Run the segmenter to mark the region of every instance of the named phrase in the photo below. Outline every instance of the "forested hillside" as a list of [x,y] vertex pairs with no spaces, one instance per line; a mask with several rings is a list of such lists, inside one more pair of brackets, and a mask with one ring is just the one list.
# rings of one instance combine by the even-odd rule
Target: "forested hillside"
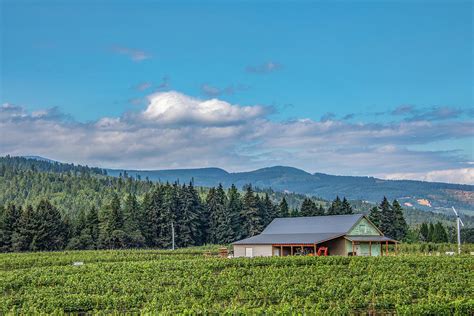
[[[280,166],[276,166],[247,172],[230,173],[218,168],[163,170],[127,170],[129,175],[145,177],[155,181],[174,181],[178,179],[183,182],[187,182],[193,179],[196,185],[207,186],[215,186],[221,183],[225,188],[233,184],[239,187],[251,182],[254,186],[264,188],[271,188],[276,191],[291,192],[319,197],[328,200],[333,199],[335,194],[346,197],[351,200],[362,200],[377,203],[384,195],[391,200],[397,199],[402,203],[415,206],[419,209],[451,213],[450,208],[454,206],[467,212],[472,212],[474,208],[474,186],[467,185],[404,180],[387,180],[370,177],[338,176],[319,173],[311,174],[296,168]],[[110,175],[118,176],[123,170],[106,169]],[[425,200],[429,203],[420,202]]]
[[[125,173],[118,177],[107,176],[101,169],[47,162],[22,158],[0,157],[0,248],[4,251],[111,248],[146,247],[169,248],[171,244],[171,229],[175,230],[176,246],[181,247],[210,243],[223,244],[257,234],[275,217],[347,214],[362,211],[367,214],[375,205],[364,203],[351,203],[344,198],[337,197],[331,202],[318,199],[311,199],[302,195],[277,192],[267,189],[258,189],[249,184],[240,190],[234,185],[227,189],[220,185],[211,188],[195,187],[193,183],[161,183],[137,179]],[[375,207],[381,210],[390,226],[384,228],[386,234],[402,239],[406,233],[405,227],[400,234],[395,219],[401,217],[394,213],[403,211],[395,200],[392,205]],[[413,215],[413,211],[405,210],[408,219]],[[425,217],[419,223],[427,221]],[[417,216],[427,213],[419,212]]]

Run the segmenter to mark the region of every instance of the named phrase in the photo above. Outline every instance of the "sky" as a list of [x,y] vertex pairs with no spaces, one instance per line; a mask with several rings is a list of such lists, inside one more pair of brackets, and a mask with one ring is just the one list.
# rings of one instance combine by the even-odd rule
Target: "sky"
[[243,171],[278,165],[292,166],[311,172],[474,184],[474,126],[473,3],[469,1],[248,1],[211,2],[201,1],[90,1],[0,0],[0,155],[38,155],[61,161],[115,168],[160,169],[218,167],[231,171]]

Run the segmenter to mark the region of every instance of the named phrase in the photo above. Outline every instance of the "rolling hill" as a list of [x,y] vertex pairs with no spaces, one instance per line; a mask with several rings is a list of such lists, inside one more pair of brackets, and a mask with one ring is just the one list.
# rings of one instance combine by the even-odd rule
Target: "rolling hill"
[[[399,199],[407,208],[411,207],[443,213],[448,212],[450,207],[454,206],[470,215],[474,215],[474,185],[466,185],[406,180],[385,180],[371,177],[337,176],[320,173],[312,174],[296,168],[281,166],[276,166],[248,172],[242,172],[230,173],[222,169],[216,168],[188,169],[162,170],[125,170],[130,176],[139,176],[143,179],[147,178],[153,181],[172,182],[178,180],[183,183],[193,180],[197,186],[215,186],[221,183],[226,187],[234,184],[240,187],[249,183],[260,188],[271,188],[276,191],[291,192],[320,197],[327,200],[333,199],[336,195],[345,196],[349,199],[366,201],[374,203],[380,201],[383,196],[392,199]],[[119,176],[124,170],[112,169],[107,169],[108,175]]]

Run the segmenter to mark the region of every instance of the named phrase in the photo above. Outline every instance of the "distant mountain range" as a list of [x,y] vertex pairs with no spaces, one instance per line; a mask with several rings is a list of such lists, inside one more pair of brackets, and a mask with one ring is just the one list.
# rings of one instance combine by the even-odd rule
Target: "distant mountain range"
[[[350,176],[337,176],[320,173],[312,174],[296,168],[283,166],[275,166],[247,172],[230,173],[220,168],[153,170],[105,169],[108,175],[117,177],[126,172],[129,176],[138,177],[154,181],[187,183],[193,181],[195,185],[207,187],[216,186],[220,183],[225,187],[229,187],[233,184],[240,188],[247,184],[251,184],[261,189],[270,188],[276,191],[297,193],[321,198],[327,200],[331,200],[338,196],[344,196],[351,200],[359,200],[377,204],[385,196],[391,200],[398,199],[405,208],[413,208],[432,211],[451,215],[451,206],[455,207],[467,215],[474,216],[474,185],[468,185],[408,180],[385,180],[372,177]],[[23,156],[25,158],[54,163],[54,160],[38,156]]]
[[396,198],[407,208],[411,207],[445,213],[453,206],[462,210],[467,214],[474,215],[474,185],[466,185],[406,180],[386,180],[369,177],[337,176],[320,173],[311,174],[296,168],[280,166],[276,166],[248,172],[242,172],[230,173],[222,169],[216,168],[162,170],[128,170],[106,169],[109,175],[118,176],[126,171],[129,176],[139,176],[143,179],[147,178],[153,181],[168,182],[178,181],[182,183],[192,181],[199,186],[215,186],[220,183],[228,188],[232,183],[239,187],[250,183],[254,186],[261,188],[271,188],[276,191],[299,193],[319,197],[328,200],[334,199],[336,195],[344,196],[352,200],[359,200],[377,203],[385,196],[391,200]]

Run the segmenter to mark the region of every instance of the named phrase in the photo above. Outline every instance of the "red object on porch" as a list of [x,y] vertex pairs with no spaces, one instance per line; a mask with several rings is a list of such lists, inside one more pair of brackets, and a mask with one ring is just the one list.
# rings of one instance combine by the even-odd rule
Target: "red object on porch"
[[324,255],[322,256],[327,256],[328,254],[328,248],[326,247],[319,247],[318,252],[317,250],[317,255],[319,256]]

